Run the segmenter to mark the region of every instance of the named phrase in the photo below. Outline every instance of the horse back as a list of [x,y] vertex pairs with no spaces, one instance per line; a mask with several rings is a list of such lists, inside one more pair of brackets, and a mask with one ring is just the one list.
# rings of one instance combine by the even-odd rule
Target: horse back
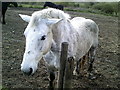
[[57,8],[61,10],[63,10],[65,8],[61,5],[57,5]]
[[51,2],[45,2],[44,7],[44,8],[48,6],[48,7],[57,8],[56,4],[55,4]]
[[72,19],[71,22],[73,23],[73,27],[74,26],[81,30],[81,29],[86,30],[87,30],[96,34],[98,34],[99,31],[98,26],[93,20],[84,18],[85,17],[76,17]]

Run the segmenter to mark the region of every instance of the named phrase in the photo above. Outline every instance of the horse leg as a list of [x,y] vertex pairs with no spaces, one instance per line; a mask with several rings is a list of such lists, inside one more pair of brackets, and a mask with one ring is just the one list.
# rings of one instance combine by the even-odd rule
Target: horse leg
[[49,86],[50,89],[54,89],[54,84],[55,76],[55,72],[53,71],[49,71],[50,75],[49,79],[50,77]]
[[2,24],[6,24],[5,21],[5,14],[3,14],[2,23]]
[[84,66],[84,65],[86,61],[87,53],[86,55],[82,57],[82,59],[80,63],[80,69],[83,70]]
[[85,70],[86,66],[85,65],[88,60],[89,60],[88,55],[89,52],[87,53],[81,58],[81,63],[80,61],[79,66],[80,70],[79,68],[80,71],[79,71],[83,76],[85,74]]
[[79,59],[76,63],[76,69],[75,69],[77,74],[81,73],[80,72],[80,65],[81,59]]
[[87,55],[89,54],[86,54],[86,55],[79,59],[76,63],[76,65],[75,69],[77,74],[80,74],[81,70],[83,70],[84,65],[88,56]]
[[90,72],[91,73],[93,69],[93,63],[95,59],[96,49],[95,47],[91,47],[89,53],[89,60],[88,65],[89,63],[88,72]]
[[6,8],[2,10],[2,24],[6,24],[5,21],[5,14],[7,10],[7,8]]

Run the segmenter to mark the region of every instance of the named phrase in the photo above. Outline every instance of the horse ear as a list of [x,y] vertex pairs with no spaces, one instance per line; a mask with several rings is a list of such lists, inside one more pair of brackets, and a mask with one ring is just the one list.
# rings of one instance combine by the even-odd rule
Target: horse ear
[[19,15],[24,21],[29,22],[30,22],[30,20],[31,16],[20,14]]
[[63,19],[47,19],[47,25],[52,26],[52,25],[57,23],[61,21]]

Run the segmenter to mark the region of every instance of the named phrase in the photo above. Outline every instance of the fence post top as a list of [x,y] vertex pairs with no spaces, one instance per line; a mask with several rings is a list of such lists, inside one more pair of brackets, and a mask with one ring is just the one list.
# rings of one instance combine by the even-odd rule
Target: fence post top
[[68,45],[68,42],[63,42],[62,45]]

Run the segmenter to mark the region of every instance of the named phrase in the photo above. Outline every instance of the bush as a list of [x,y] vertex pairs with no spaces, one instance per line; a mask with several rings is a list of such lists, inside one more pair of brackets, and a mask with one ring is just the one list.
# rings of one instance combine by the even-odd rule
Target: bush
[[104,4],[103,8],[102,6],[102,11],[106,13],[111,14],[115,11],[114,10],[111,4],[105,3],[107,4]]
[[86,2],[85,5],[86,8],[90,8],[97,2]]
[[118,3],[116,2],[115,1],[112,5],[112,6],[114,10],[115,15],[118,15],[119,11],[118,7]]
[[20,7],[23,7],[22,4],[17,5]]
[[79,3],[73,2],[55,2],[55,4],[59,4],[64,6],[65,7],[79,7]]
[[110,3],[98,3],[94,5],[93,4],[93,8],[101,11],[107,14],[111,14],[111,15],[115,13],[117,14],[118,10],[118,3],[112,2]]

